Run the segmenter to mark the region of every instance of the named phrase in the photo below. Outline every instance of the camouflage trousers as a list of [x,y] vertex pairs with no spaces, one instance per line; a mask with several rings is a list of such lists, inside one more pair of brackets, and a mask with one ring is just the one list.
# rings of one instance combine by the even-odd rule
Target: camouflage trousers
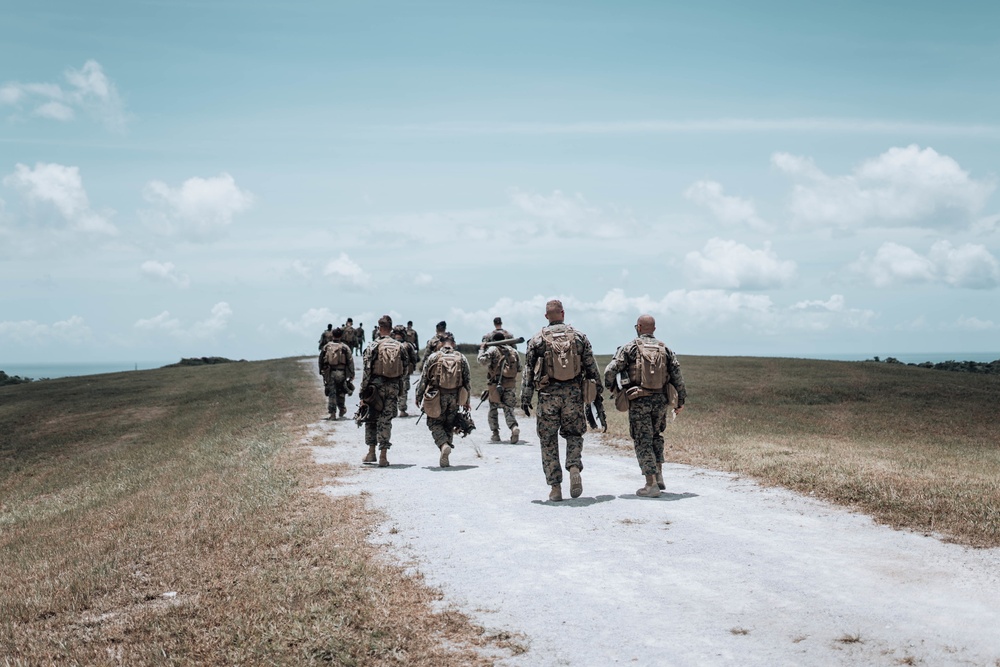
[[380,449],[387,449],[391,447],[392,420],[397,415],[397,400],[402,387],[400,379],[388,379],[380,377],[375,377],[372,382],[382,403],[382,409],[378,412],[365,423],[365,444],[370,447],[377,444]]
[[501,402],[489,402],[488,423],[491,431],[495,432],[499,431],[499,408],[503,409],[504,414],[507,427],[511,429],[518,426],[514,411],[516,406],[516,392],[514,388],[503,388],[501,391]]
[[346,371],[325,371],[324,378],[325,390],[327,394],[328,413],[332,415],[336,414],[337,410],[346,411],[345,399],[348,390],[346,385],[347,381]]
[[662,434],[665,429],[668,410],[667,397],[664,393],[633,399],[629,405],[629,419],[630,435],[633,440],[636,457],[643,475],[656,475],[656,463],[663,463],[664,439]]
[[445,444],[452,445],[454,434],[453,430],[455,417],[461,406],[458,401],[458,391],[439,390],[440,394],[441,416],[436,418],[427,417],[426,422],[435,444],[439,449]]
[[550,486],[562,483],[562,476],[559,455],[559,434],[566,438],[566,469],[573,467],[583,470],[582,459],[583,435],[587,429],[581,386],[577,383],[561,383],[551,385],[539,391],[536,418],[537,430],[540,442],[543,471]]
[[397,408],[399,412],[407,412],[407,399],[411,385],[409,373],[403,375],[402,385],[397,402]]

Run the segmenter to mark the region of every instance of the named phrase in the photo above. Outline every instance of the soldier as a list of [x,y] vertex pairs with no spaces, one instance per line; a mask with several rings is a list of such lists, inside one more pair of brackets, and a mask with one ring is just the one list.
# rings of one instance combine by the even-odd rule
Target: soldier
[[564,323],[565,314],[560,300],[551,300],[546,303],[545,316],[549,323],[528,342],[522,380],[521,407],[529,415],[534,391],[538,389],[537,429],[541,446],[542,466],[550,488],[549,501],[562,501],[562,471],[560,467],[558,437],[561,432],[567,441],[565,465],[570,474],[570,496],[577,499],[582,493],[582,457],[583,435],[587,429],[583,391],[585,381],[596,382],[596,389],[600,391],[599,371],[593,356],[591,345],[586,335]]
[[329,419],[336,419],[338,408],[340,420],[346,416],[345,396],[353,394],[354,388],[355,369],[350,349],[342,340],[342,332],[341,328],[331,329],[331,341],[324,346],[319,356],[319,371],[324,380],[324,389],[328,399],[328,407]]
[[500,333],[504,334],[502,339],[510,339],[514,337],[506,330],[502,326],[502,318],[498,316],[493,319],[494,329],[483,336],[482,342],[488,342],[495,339],[493,334]]
[[360,321],[358,325],[355,329],[356,343],[354,347],[354,353],[360,355],[363,350],[365,343],[365,334],[363,325]]
[[397,405],[400,417],[408,417],[407,408],[407,398],[410,387],[410,375],[415,371],[417,363],[417,354],[415,348],[405,339],[406,335],[406,328],[401,325],[393,326],[392,337],[403,344],[403,355],[404,365],[403,386],[397,401]]
[[438,323],[437,322],[435,335],[429,338],[422,356],[425,361],[431,354],[439,349],[441,345],[441,336],[446,333],[447,326],[445,321],[442,321]]
[[379,467],[388,467],[387,451],[391,446],[391,421],[396,415],[398,397],[402,388],[402,379],[405,369],[402,344],[391,337],[392,321],[390,316],[385,315],[378,320],[378,336],[366,348],[363,357],[363,375],[361,389],[361,404],[368,407],[369,416],[365,423],[365,442],[369,448],[364,463],[374,463],[376,445],[380,450],[378,462]]
[[352,318],[347,318],[346,323],[342,326],[343,332],[343,342],[351,348],[352,352],[357,343],[356,329],[353,326],[353,322]]
[[406,341],[409,342],[418,353],[418,362],[419,360],[419,350],[420,350],[418,334],[413,328],[413,322],[408,320],[406,328]]
[[333,325],[328,323],[326,330],[321,334],[318,345],[318,349],[322,350],[325,345],[332,340],[332,335]]
[[624,392],[628,402],[630,432],[640,468],[645,477],[645,486],[636,491],[637,496],[656,497],[666,488],[662,473],[664,442],[662,434],[665,429],[670,411],[680,412],[686,399],[686,391],[679,363],[675,354],[653,335],[655,331],[655,319],[645,313],[639,317],[635,326],[638,337],[618,349],[605,371],[604,382],[607,388],[616,392]]
[[[498,409],[502,406],[506,423],[511,432],[510,443],[515,445],[519,440],[519,428],[514,412],[516,405],[516,376],[521,367],[520,356],[512,345],[498,345],[487,347],[485,342],[481,344],[477,362],[487,368],[488,395],[489,405],[488,422],[492,432],[490,442],[500,443]],[[498,329],[492,336],[492,341],[506,340],[510,333]]]
[[439,350],[426,357],[424,367],[415,392],[417,407],[422,405],[427,418],[427,425],[440,452],[439,466],[449,467],[449,456],[452,450],[454,430],[459,424],[459,409],[469,412],[471,386],[469,364],[464,355],[456,350],[454,337],[449,331],[440,334],[441,346]]

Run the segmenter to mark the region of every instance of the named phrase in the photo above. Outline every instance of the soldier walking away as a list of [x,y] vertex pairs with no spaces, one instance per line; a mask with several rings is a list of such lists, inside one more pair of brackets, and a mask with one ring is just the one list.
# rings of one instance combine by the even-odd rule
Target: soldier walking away
[[366,348],[363,357],[363,373],[360,398],[362,406],[368,407],[368,417],[365,423],[365,442],[369,447],[364,463],[374,463],[376,445],[379,449],[378,466],[388,467],[387,451],[391,446],[392,419],[396,416],[398,398],[402,388],[402,380],[405,370],[402,344],[391,337],[392,321],[390,316],[385,315],[378,320],[378,335]]
[[686,399],[686,390],[677,357],[665,344],[654,337],[655,319],[647,313],[639,317],[635,326],[637,337],[617,350],[613,358],[605,370],[604,385],[616,395],[616,406],[629,412],[629,426],[637,460],[645,479],[645,485],[636,491],[637,496],[656,497],[666,488],[662,473],[664,445],[663,432],[670,417],[682,410]]
[[449,456],[453,448],[453,436],[457,429],[467,435],[469,418],[471,385],[469,364],[464,355],[456,350],[454,336],[446,331],[441,337],[441,348],[425,359],[424,367],[416,389],[416,403],[427,416],[427,425],[440,452],[439,467],[450,467]]
[[333,339],[332,335],[333,325],[328,323],[326,330],[321,334],[318,345],[318,349],[322,350],[325,345]]
[[[488,423],[492,433],[490,442],[500,443],[498,411],[502,406],[507,426],[510,430],[510,444],[516,444],[519,440],[519,427],[514,413],[516,405],[516,377],[521,368],[520,355],[512,345],[498,345],[487,347],[486,342],[482,342],[477,358],[478,363],[487,369],[487,388],[489,404]],[[491,341],[506,340],[509,335],[506,331],[498,330],[492,334]]]
[[343,326],[343,342],[351,348],[353,355],[353,350],[357,343],[356,329],[353,326],[353,322],[352,318],[347,318],[346,322]]
[[408,417],[407,408],[407,399],[410,386],[410,375],[415,371],[417,363],[417,354],[416,350],[409,342],[405,340],[406,332],[406,328],[401,325],[393,326],[392,334],[393,338],[402,343],[403,349],[404,370],[403,383],[397,402],[398,412],[398,416],[403,417]]
[[[446,333],[447,325],[445,321],[440,321],[436,326],[435,334],[427,340],[426,346],[422,356],[425,364],[427,358],[441,347],[442,341],[442,336]],[[421,369],[424,367],[421,364]]]
[[418,353],[418,362],[419,360],[419,350],[420,352],[419,338],[417,332],[414,330],[412,321],[408,321],[406,327],[406,333],[405,338],[407,342],[409,342]]
[[583,435],[588,428],[584,412],[584,385],[588,382],[600,392],[599,370],[594,359],[591,345],[586,335],[564,323],[565,314],[560,300],[551,300],[546,303],[545,316],[549,323],[528,342],[522,379],[521,408],[529,415],[534,391],[538,390],[537,430],[541,446],[542,466],[550,488],[549,501],[562,501],[562,473],[559,456],[559,434],[567,440],[565,466],[570,474],[570,496],[577,499],[582,493],[582,457]]
[[359,322],[358,326],[355,329],[355,333],[356,339],[354,349],[354,354],[360,355],[364,349],[365,341],[365,333],[363,327],[363,323]]
[[346,415],[345,396],[353,394],[355,373],[354,362],[349,348],[342,340],[342,332],[341,328],[331,329],[331,341],[324,345],[319,355],[319,371],[324,380],[324,390],[328,400],[328,407],[329,419],[338,419],[337,412],[339,409],[339,418],[343,419]]
[[510,339],[514,337],[506,330],[502,327],[502,318],[498,316],[493,319],[494,329],[483,336],[482,342],[488,342],[494,340],[499,340],[494,337],[496,333],[502,333],[503,335],[501,339]]

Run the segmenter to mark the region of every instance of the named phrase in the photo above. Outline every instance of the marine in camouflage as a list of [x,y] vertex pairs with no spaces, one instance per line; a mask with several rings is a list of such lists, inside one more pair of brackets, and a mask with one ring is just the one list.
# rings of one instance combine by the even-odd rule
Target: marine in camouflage
[[378,445],[379,449],[387,449],[391,447],[391,436],[392,426],[391,421],[397,416],[397,402],[402,389],[402,378],[388,378],[375,374],[372,369],[382,335],[373,340],[364,351],[363,358],[363,375],[360,390],[362,394],[368,386],[374,386],[383,408],[365,423],[365,442],[367,446]]
[[[488,424],[493,433],[499,432],[499,410],[503,410],[507,427],[512,430],[518,426],[515,411],[517,400],[515,384],[516,378],[504,379],[499,390],[501,401],[497,402],[489,401]],[[487,368],[487,382],[492,385],[496,385],[496,376],[501,373],[501,367],[504,360],[504,353],[518,355],[515,347],[506,345],[481,348],[477,356],[478,363]],[[507,349],[501,351],[501,347]]]

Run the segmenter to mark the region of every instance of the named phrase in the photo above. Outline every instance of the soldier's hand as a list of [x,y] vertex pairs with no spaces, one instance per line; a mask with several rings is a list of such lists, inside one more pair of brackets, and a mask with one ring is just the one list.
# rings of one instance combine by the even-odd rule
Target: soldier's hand
[[683,410],[683,406],[679,406],[675,408],[675,413],[679,413]]

